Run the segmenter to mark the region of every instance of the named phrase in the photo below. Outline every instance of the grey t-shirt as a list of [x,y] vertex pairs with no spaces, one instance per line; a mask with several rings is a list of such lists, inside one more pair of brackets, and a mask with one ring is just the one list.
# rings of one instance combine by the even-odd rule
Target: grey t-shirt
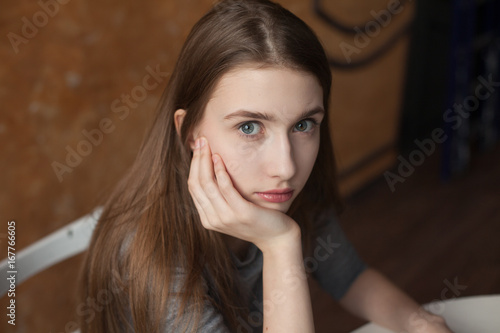
[[[325,212],[322,216],[326,223],[319,223],[320,227],[316,230],[311,256],[304,258],[304,263],[307,271],[318,281],[322,288],[338,300],[344,295],[357,277],[362,273],[366,266],[344,234],[338,223],[334,210],[332,209]],[[233,259],[246,289],[250,296],[249,313],[248,318],[238,318],[239,325],[237,331],[244,333],[262,332],[263,318],[263,310],[262,305],[263,291],[262,278],[263,258],[262,253],[253,243],[249,249],[246,259],[241,261],[233,254]],[[223,317],[207,302],[200,323],[200,332],[230,332],[224,324]],[[173,320],[177,314],[178,306],[173,302],[169,302],[166,323],[165,332],[176,332],[173,324]],[[179,275],[179,280],[183,277]]]

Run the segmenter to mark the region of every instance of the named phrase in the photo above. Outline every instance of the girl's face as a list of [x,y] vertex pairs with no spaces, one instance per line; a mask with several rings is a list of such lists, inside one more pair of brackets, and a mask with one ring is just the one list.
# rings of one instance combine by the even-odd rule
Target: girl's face
[[[322,88],[316,78],[307,72],[275,67],[261,68],[239,67],[223,76],[216,87],[206,107],[202,120],[193,132],[194,139],[200,136],[206,137],[211,151],[220,155],[225,164],[234,186],[245,199],[259,206],[279,210],[286,213],[294,200],[303,188],[311,172],[317,156],[320,140],[320,124],[324,116]],[[261,193],[283,189],[293,191],[288,195],[266,195]]]

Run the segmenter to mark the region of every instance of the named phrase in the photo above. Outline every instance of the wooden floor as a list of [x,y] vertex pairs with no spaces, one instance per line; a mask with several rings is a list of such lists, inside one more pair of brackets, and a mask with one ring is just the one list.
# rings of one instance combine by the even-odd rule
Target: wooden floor
[[[379,179],[347,201],[347,209],[341,217],[342,227],[364,260],[370,265],[383,273],[421,304],[441,298],[441,292],[446,286],[443,282],[457,279],[458,283],[467,287],[458,296],[465,296],[500,293],[500,144],[488,152],[474,154],[472,164],[468,173],[447,183],[441,182],[439,178],[439,152],[432,155],[403,183],[397,183],[393,194],[384,178]],[[311,288],[317,332],[348,332],[365,323],[345,312],[327,295],[313,284]]]

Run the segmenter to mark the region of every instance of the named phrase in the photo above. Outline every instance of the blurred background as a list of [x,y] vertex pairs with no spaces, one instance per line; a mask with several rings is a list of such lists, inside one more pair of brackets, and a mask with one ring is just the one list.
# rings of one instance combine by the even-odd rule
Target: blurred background
[[[441,299],[446,280],[467,286],[454,297],[500,293],[500,103],[500,1],[388,0],[347,1],[278,0],[315,30],[329,55],[333,77],[331,108],[331,126],[338,163],[341,190],[347,205],[341,224],[365,261],[382,272],[421,303]],[[213,0],[143,1],[25,0],[0,4],[0,179],[0,258],[7,257],[7,221],[16,220],[16,252],[92,210],[131,165],[182,45],[192,25],[209,9]],[[10,326],[4,314],[0,324],[1,332],[69,332],[77,316],[75,292],[82,254],[35,276],[16,288],[16,327]],[[347,314],[312,282],[311,287],[318,332],[348,332],[364,322]],[[5,312],[10,298],[0,297],[0,306]]]

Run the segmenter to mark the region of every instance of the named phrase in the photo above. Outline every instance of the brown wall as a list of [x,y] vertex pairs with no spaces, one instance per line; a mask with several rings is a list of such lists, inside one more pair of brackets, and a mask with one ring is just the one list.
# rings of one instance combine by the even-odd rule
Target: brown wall
[[[49,8],[53,15],[46,15],[38,2],[25,0],[3,4],[0,14],[0,149],[2,160],[0,164],[0,247],[0,258],[6,257],[7,220],[16,220],[17,251],[91,210],[99,197],[117,181],[133,160],[148,122],[168,78],[159,76],[160,85],[149,90],[142,89],[143,79],[151,69],[159,68],[162,73],[171,71],[180,48],[190,28],[209,7],[212,0],[166,1],[97,1],[65,0]],[[332,130],[342,178],[343,193],[350,193],[385,169],[394,161],[395,151],[390,148],[363,167],[347,172],[382,147],[393,147],[396,139],[408,41],[405,36],[385,55],[370,65],[351,71],[333,69],[334,81],[332,97]],[[81,256],[60,264],[17,287],[16,294],[16,328],[6,324],[5,314],[8,298],[0,298],[1,313],[0,332],[65,332],[65,324],[75,317],[74,289]],[[319,20],[312,10],[312,1],[285,0],[281,3],[306,21],[318,34],[329,54],[338,59],[346,60],[339,46],[342,42],[354,45],[353,36],[338,33]],[[374,0],[363,2],[340,0],[326,3],[324,10],[348,25],[357,25],[373,19],[369,11],[385,9],[390,1]],[[391,23],[370,40],[370,44],[352,56],[353,60],[368,55],[412,17],[412,7],[408,4],[401,13],[393,16]],[[53,167],[54,162],[66,164],[68,149],[81,150],[92,149],[58,178]],[[140,99],[136,106],[128,108],[128,114],[116,112],[121,95],[133,93]],[[88,145],[82,132],[100,128],[106,132],[96,145]],[[38,23],[39,27],[30,30],[26,21]],[[136,95],[145,90],[146,96]]]

